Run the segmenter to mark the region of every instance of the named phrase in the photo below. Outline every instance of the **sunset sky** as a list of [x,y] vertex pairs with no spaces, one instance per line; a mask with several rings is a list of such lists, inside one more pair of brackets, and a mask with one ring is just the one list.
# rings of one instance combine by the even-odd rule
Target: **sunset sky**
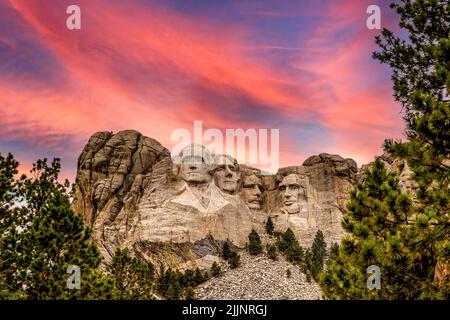
[[[308,156],[322,152],[335,153],[355,159],[360,166],[382,152],[381,145],[386,137],[401,138],[403,129],[400,105],[393,100],[389,68],[371,58],[371,52],[377,49],[373,39],[380,31],[366,28],[367,8],[371,3],[381,6],[382,26],[396,31],[397,18],[388,5],[389,1],[314,0],[308,1],[209,1],[175,0],[161,1],[137,0],[128,1],[108,0],[0,0],[0,153],[12,152],[21,163],[21,170],[26,171],[37,158],[62,157],[63,176],[74,180],[77,158],[88,139],[95,132],[134,129],[159,141],[168,148],[172,147],[171,132],[178,128],[193,129],[193,120],[202,120],[205,128],[275,128],[280,130],[280,166],[301,164]],[[66,7],[76,3],[81,9],[81,30],[67,30],[66,25]]]

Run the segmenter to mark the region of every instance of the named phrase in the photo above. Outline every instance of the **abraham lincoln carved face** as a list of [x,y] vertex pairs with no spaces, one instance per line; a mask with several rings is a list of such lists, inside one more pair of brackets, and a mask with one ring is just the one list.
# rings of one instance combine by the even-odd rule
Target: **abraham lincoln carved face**
[[295,174],[290,174],[285,176],[280,183],[278,188],[280,197],[281,204],[281,208],[285,210],[288,214],[294,214],[300,212],[300,207],[299,203],[300,197],[304,194],[304,190],[301,185],[299,177]]

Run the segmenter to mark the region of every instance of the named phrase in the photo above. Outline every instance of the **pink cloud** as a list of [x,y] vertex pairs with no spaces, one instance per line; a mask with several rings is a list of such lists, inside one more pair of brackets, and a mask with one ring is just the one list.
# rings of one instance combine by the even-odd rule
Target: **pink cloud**
[[[69,135],[80,141],[86,141],[93,132],[106,130],[111,131],[133,128],[160,141],[164,146],[171,147],[170,133],[181,126],[191,130],[193,120],[202,120],[207,127],[228,128],[258,127],[258,119],[233,117],[231,123],[223,114],[228,112],[238,114],[244,111],[237,107],[226,110],[207,100],[197,99],[198,88],[205,88],[209,94],[229,100],[239,94],[256,105],[260,104],[278,116],[295,121],[313,121],[328,130],[330,145],[324,152],[336,152],[354,158],[361,164],[371,160],[374,155],[380,153],[380,146],[384,138],[399,135],[401,124],[398,105],[392,102],[389,79],[372,79],[372,74],[379,76],[378,66],[370,62],[374,33],[365,29],[365,3],[348,1],[328,4],[320,15],[329,17],[331,23],[319,24],[307,39],[299,39],[298,47],[277,46],[293,52],[288,61],[290,67],[301,73],[293,75],[280,69],[269,60],[256,56],[259,51],[268,49],[252,43],[252,37],[256,31],[249,26],[237,23],[223,27],[212,26],[211,17],[192,18],[159,6],[147,7],[138,2],[78,1],[83,17],[82,31],[70,31],[65,28],[65,8],[71,1],[28,1],[10,0],[10,4],[21,16],[45,48],[49,50],[60,64],[63,75],[61,83],[51,87],[41,84],[38,79],[18,74],[13,82],[0,79],[0,104],[7,107],[0,109],[0,134],[7,139],[32,141],[45,147],[57,150],[64,147],[58,136]],[[295,146],[297,137],[282,136],[282,165],[298,163],[308,156],[285,146]],[[341,42],[335,39],[336,35],[350,28],[355,31]],[[72,150],[73,155],[77,154],[82,150]],[[306,14],[315,15],[312,9]],[[310,144],[321,143],[313,140]]]

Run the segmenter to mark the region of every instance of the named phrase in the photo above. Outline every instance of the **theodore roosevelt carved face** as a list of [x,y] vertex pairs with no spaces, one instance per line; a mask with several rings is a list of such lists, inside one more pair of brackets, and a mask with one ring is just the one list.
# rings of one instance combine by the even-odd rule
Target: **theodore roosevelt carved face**
[[252,175],[244,177],[243,183],[243,187],[242,192],[243,192],[243,196],[247,205],[250,209],[257,210],[261,210],[262,199],[262,195],[263,187],[262,182],[260,178],[253,174]]

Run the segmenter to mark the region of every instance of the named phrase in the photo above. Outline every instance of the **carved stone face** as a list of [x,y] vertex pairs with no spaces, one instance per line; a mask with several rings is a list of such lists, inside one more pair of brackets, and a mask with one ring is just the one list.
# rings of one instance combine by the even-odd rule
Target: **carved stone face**
[[260,210],[262,202],[262,196],[263,186],[260,178],[254,175],[244,177],[243,186],[242,192],[246,203],[249,208],[255,210]]
[[234,193],[238,187],[238,183],[240,179],[240,174],[237,170],[237,166],[235,161],[230,157],[223,155],[221,155],[216,158],[216,168],[214,174],[215,180],[218,187],[223,191],[229,193]]
[[200,184],[209,182],[211,180],[210,169],[209,164],[205,163],[202,157],[184,157],[180,166],[180,177],[189,184]]
[[179,174],[180,178],[189,184],[201,184],[208,183],[212,180],[211,169],[211,165],[212,161],[211,156],[209,152],[204,146],[197,144],[192,144],[185,146],[177,156],[173,157],[174,164],[178,165],[179,171],[174,173]]
[[290,214],[294,214],[300,212],[300,207],[298,202],[300,194],[301,188],[300,182],[298,176],[294,174],[290,174],[284,177],[278,188],[279,190],[280,197],[282,208],[286,210]]

